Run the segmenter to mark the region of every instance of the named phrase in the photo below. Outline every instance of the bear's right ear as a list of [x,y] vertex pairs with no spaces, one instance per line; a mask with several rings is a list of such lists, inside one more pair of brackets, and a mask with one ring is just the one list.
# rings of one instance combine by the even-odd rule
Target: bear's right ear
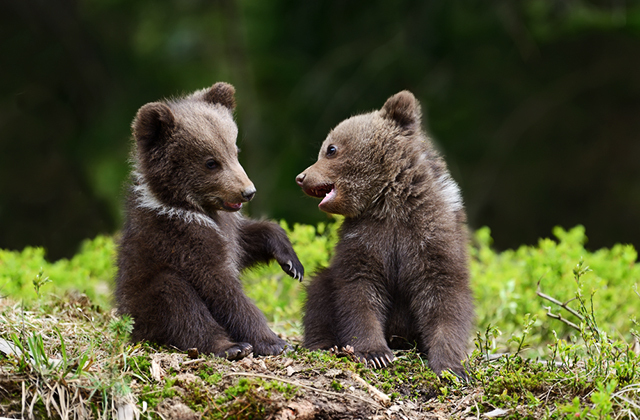
[[232,111],[236,108],[236,104],[234,96],[235,92],[235,88],[230,84],[223,82],[218,82],[213,85],[209,90],[204,93],[203,98],[206,102],[213,104],[220,104],[224,106]]
[[145,148],[149,148],[168,135],[173,129],[175,125],[175,121],[174,116],[170,109],[166,104],[157,102],[147,104],[140,108],[136,116],[132,125],[134,137],[139,145]]
[[380,111],[380,115],[384,118],[391,119],[405,129],[411,129],[415,130],[421,123],[421,110],[419,102],[411,92],[406,90],[389,97]]

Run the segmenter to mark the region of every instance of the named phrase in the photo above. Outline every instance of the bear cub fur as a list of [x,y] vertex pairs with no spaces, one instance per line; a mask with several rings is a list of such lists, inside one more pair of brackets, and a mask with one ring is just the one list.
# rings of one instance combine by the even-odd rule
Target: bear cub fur
[[217,83],[211,87],[178,99],[146,104],[138,112],[132,125],[135,142],[133,154],[134,168],[126,208],[126,220],[119,246],[115,299],[120,314],[129,314],[134,320],[133,341],[146,340],[183,349],[193,348],[230,359],[239,359],[252,352],[256,355],[275,355],[283,351],[286,343],[270,330],[264,316],[243,291],[239,276],[241,270],[254,264],[275,259],[289,276],[302,280],[303,269],[283,229],[273,222],[248,220],[238,213],[244,203],[252,199],[256,190],[238,161],[237,128],[233,118],[235,103],[233,85]]
[[358,358],[375,367],[385,366],[395,358],[390,348],[401,348],[411,343],[427,355],[430,368],[438,374],[447,369],[460,376],[465,376],[461,362],[465,357],[473,315],[473,302],[469,285],[466,218],[458,186],[449,175],[446,165],[422,130],[420,105],[411,92],[403,91],[389,98],[380,110],[347,119],[332,130],[322,145],[317,162],[296,177],[296,181],[308,195],[322,199],[318,207],[324,212],[345,216],[330,266],[317,274],[308,285],[304,319],[304,346],[312,350],[351,346]]

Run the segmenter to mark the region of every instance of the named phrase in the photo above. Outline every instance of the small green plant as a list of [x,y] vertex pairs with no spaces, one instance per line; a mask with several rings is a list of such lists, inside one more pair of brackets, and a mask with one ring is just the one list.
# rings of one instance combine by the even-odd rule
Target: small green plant
[[44,285],[51,282],[51,280],[48,276],[44,276],[44,272],[42,268],[40,268],[40,270],[33,280],[33,285],[36,293],[40,298],[40,288]]
[[332,388],[336,391],[341,391],[343,388],[342,384],[338,381],[334,379],[331,383],[331,388]]
[[521,335],[514,334],[506,343],[513,343],[517,345],[517,348],[514,354],[518,355],[521,351],[523,349],[526,337],[531,333],[533,327],[537,320],[537,316],[532,316],[529,314],[525,314],[523,321],[523,327]]

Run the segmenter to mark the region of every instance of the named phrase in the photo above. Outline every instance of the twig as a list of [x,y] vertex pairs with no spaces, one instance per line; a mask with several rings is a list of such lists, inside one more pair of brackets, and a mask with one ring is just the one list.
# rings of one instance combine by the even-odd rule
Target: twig
[[323,390],[306,385],[293,381],[288,380],[274,376],[268,375],[247,373],[245,372],[229,372],[222,377],[237,376],[256,377],[266,379],[275,380],[293,385],[295,386],[304,388],[323,394],[341,397],[347,396],[348,397],[359,400],[365,403],[370,404],[376,401],[365,399],[356,395],[345,393],[340,393],[329,391]]
[[383,405],[388,406],[390,405],[391,401],[390,397],[373,386],[365,381],[365,380],[355,373],[352,372],[350,376],[356,382],[361,385],[365,387],[369,393]]
[[[552,297],[541,292],[540,285],[540,281],[538,281],[536,294],[542,298],[551,302],[563,308],[573,315],[577,317],[580,321],[585,322],[585,318],[578,312],[569,307],[568,303],[575,299],[572,299],[566,302],[562,302]],[[576,324],[563,317],[559,314],[555,314],[551,312],[551,306],[546,307],[547,311],[547,317],[553,318],[562,322],[578,331],[581,331],[581,328]]]
[[575,299],[572,299],[566,302],[561,302],[556,299],[541,292],[540,285],[538,281],[537,295],[563,308],[575,316],[582,321],[584,321],[584,317],[579,313],[568,306],[567,303]]
[[194,359],[186,361],[181,363],[181,366],[185,366],[201,362],[205,361],[207,359],[201,358],[197,358],[199,359]]
[[547,311],[547,315],[548,317],[556,319],[577,330],[577,331],[581,331],[580,327],[558,314],[558,315],[555,314],[551,312],[551,307],[546,306]]

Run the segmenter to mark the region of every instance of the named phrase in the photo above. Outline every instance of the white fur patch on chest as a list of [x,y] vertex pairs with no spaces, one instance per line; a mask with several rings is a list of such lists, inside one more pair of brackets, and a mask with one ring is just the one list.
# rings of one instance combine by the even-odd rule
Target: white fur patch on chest
[[443,199],[448,208],[452,211],[456,211],[461,210],[463,206],[463,202],[459,186],[450,176],[447,172],[446,174],[441,175],[437,181],[438,185],[440,186],[440,190]]
[[198,212],[167,206],[160,202],[153,194],[150,190],[145,180],[143,175],[138,172],[134,172],[133,175],[137,182],[133,187],[136,203],[138,208],[153,210],[156,214],[170,218],[176,218],[186,223],[196,223],[219,231],[219,227],[213,219],[206,215]]

